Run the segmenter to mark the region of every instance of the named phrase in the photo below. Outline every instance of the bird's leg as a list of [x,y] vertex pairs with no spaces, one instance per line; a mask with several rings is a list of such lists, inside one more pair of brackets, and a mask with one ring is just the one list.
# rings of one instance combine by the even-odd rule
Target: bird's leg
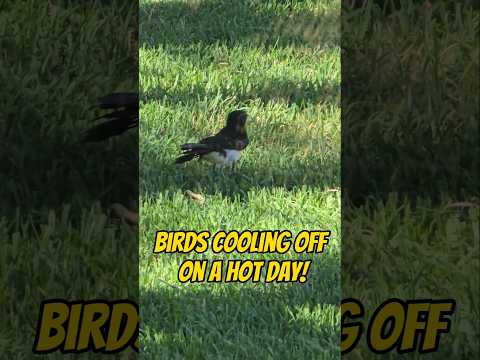
[[218,165],[219,167],[219,171],[221,175],[222,179],[225,179],[226,171],[225,172],[226,168],[226,166],[225,165],[221,166],[223,165]]
[[213,167],[214,182],[218,182],[219,176],[219,168],[218,164],[215,164],[214,162]]

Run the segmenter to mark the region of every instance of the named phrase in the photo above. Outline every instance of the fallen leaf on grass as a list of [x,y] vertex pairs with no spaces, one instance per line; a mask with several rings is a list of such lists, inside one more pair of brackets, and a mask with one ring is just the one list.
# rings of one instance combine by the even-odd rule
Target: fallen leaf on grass
[[325,191],[330,192],[338,192],[341,190],[337,188],[330,188],[332,189],[328,189]]
[[122,204],[116,203],[112,205],[111,204],[111,209],[115,214],[117,216],[122,219],[123,219],[132,224],[138,224],[139,220],[139,216],[138,213],[137,213],[130,211],[125,207]]
[[205,199],[201,194],[192,192],[193,191],[187,190],[186,190],[185,194],[189,197],[194,201],[200,204],[201,205],[203,205],[205,201]]
[[446,208],[479,208],[480,206],[480,205],[475,203],[469,202],[455,202],[457,203],[452,203],[447,205]]

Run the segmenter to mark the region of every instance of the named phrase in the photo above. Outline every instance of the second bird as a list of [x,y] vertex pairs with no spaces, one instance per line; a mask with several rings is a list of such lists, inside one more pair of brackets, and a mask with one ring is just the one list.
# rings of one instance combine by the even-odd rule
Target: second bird
[[197,143],[189,143],[181,145],[182,155],[176,159],[176,163],[183,163],[197,158],[204,159],[220,166],[229,166],[234,167],[235,163],[240,157],[241,153],[247,146],[249,142],[245,127],[247,118],[247,113],[242,110],[235,110],[228,115],[226,126],[215,135],[203,139]]

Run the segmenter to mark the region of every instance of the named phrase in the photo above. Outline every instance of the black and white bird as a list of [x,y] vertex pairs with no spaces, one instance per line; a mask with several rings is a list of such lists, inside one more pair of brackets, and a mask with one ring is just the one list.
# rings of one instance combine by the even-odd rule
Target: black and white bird
[[138,93],[132,93],[127,92],[123,93],[112,93],[98,99],[100,105],[98,105],[101,109],[110,110],[110,112],[94,119],[95,120],[104,119],[108,119],[108,120],[93,127],[86,131],[83,140],[85,142],[99,142],[121,134],[130,129],[138,127],[139,98]]
[[183,163],[197,158],[206,160],[218,166],[229,166],[233,169],[235,164],[239,159],[243,150],[248,146],[249,142],[246,130],[247,113],[242,110],[236,110],[228,114],[226,126],[215,135],[203,139],[196,143],[188,143],[181,145],[182,155],[175,160],[177,164]]

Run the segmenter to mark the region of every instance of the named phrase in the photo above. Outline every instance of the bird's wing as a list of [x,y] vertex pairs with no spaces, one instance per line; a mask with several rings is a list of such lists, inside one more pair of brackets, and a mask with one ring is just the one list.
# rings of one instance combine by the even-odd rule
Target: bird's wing
[[109,119],[109,120],[93,127],[86,131],[84,134],[83,142],[98,142],[119,135],[128,130],[138,126],[138,94],[132,93],[114,93],[105,96],[99,99],[99,107],[103,109],[108,109],[112,111],[96,118],[93,120],[104,119]]
[[235,147],[235,143],[233,139],[220,133],[219,134],[205,138],[200,141],[200,143],[209,147],[213,150],[234,149]]
[[207,144],[197,143],[188,143],[181,145],[181,150],[185,150],[184,151],[188,150],[199,149],[210,150],[211,148],[212,147]]

